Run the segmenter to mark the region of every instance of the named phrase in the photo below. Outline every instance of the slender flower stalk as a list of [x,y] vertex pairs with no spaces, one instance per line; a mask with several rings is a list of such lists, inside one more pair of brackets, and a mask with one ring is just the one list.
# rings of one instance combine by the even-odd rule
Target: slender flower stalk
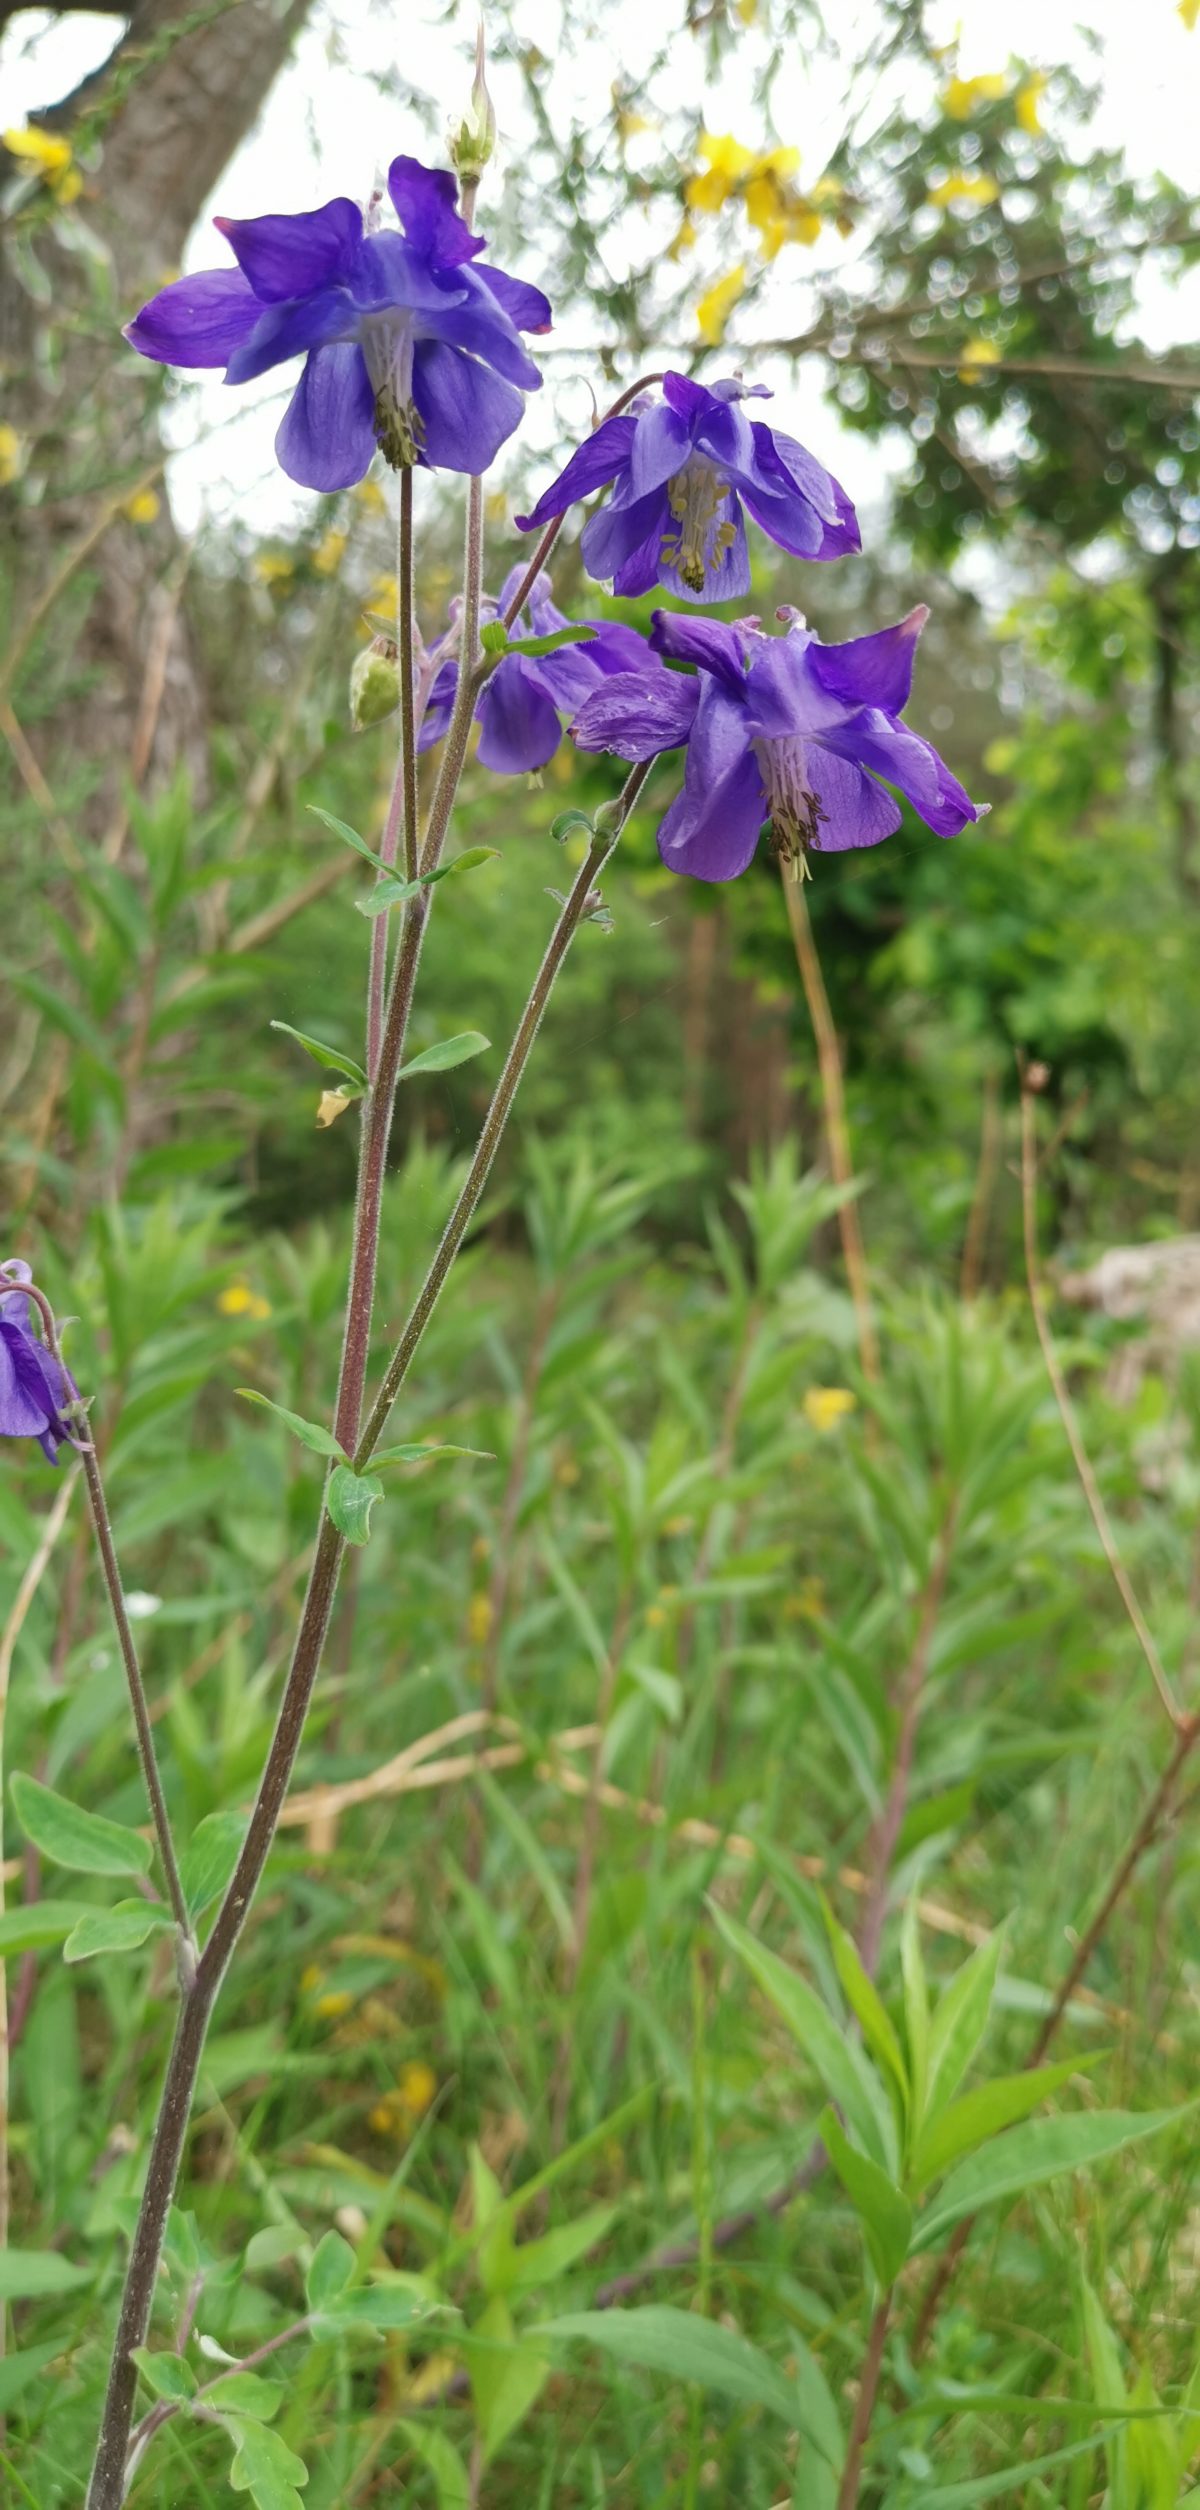
[[[133,1714],[138,1751],[170,1905],[179,1933],[179,1959],[184,1984],[190,1979],[195,1949],[156,1753],[144,1681],[126,1602],[95,1443],[82,1433],[73,1439],[81,1460],[106,1588],[126,1675]],[[32,1280],[21,1283],[22,1293],[39,1309],[51,1357],[67,1386],[71,1384],[62,1359],[53,1309],[47,1297]],[[82,1432],[87,1418],[76,1396],[72,1408],[77,1408]]]
[[[504,625],[510,628],[518,616],[552,551],[565,521],[568,509],[564,506],[547,524],[536,545],[533,556],[520,581],[501,614]],[[640,378],[621,394],[606,413],[602,425],[624,413],[633,401],[664,378],[659,371]]]
[[[169,2209],[173,2197],[209,2022],[223,1980],[248,1918],[282,1811],[327,1637],[345,1545],[329,1514],[323,1513],[278,1719],[238,1863],[184,1996],[164,2085],[130,2257],[86,2510],[121,2510],[138,2373],[132,2355],[146,2339]],[[610,806],[560,913],[485,1118],[470,1171],[354,1456],[356,1470],[369,1462],[487,1180],[518,1085],[559,970],[592,897],[595,878],[614,845],[648,769],[640,766],[631,773],[618,803]],[[390,999],[378,1104],[382,1100],[390,1041],[406,1019],[419,944],[405,956],[410,932],[424,922],[421,898],[411,907]],[[362,1278],[360,1239],[366,1226],[378,1231],[379,1205],[360,1194],[355,1223],[354,1277]],[[357,1352],[343,1346],[342,1381]]]
[[[400,687],[400,723],[396,764],[379,856],[381,878],[394,870],[403,833],[405,877],[416,877],[418,840],[417,737],[415,693],[413,558],[413,470],[411,465],[400,472],[396,575],[398,672]],[[368,993],[367,1074],[373,1080],[378,1070],[386,998],[389,918],[382,914],[373,920]]]

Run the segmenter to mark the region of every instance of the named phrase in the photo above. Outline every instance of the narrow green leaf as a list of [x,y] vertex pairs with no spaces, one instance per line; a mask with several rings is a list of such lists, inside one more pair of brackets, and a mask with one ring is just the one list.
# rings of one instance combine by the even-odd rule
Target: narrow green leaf
[[41,2298],[65,2293],[93,2279],[94,2268],[74,2264],[54,2250],[34,2251],[8,2248],[0,2251],[0,2302]]
[[377,850],[346,822],[315,805],[309,804],[309,811],[343,841],[378,868],[379,859]]
[[400,1067],[399,1079],[404,1080],[417,1073],[442,1071],[453,1068],[488,1049],[491,1041],[479,1032],[474,1030],[461,1033],[424,1050]]
[[152,1934],[172,1930],[173,1922],[170,1912],[160,1905],[132,1899],[105,1910],[95,1910],[80,1918],[63,1946],[63,1958],[68,1965],[105,1954],[121,1954],[139,1948]]
[[936,2201],[919,2220],[914,2248],[922,2251],[937,2244],[950,2226],[981,2207],[1022,2193],[1063,2173],[1092,2165],[1125,2148],[1178,2123],[1196,2106],[1193,2101],[1176,2110],[1083,2112],[1067,2117],[1034,2120],[1012,2130],[966,2160],[945,2182]]
[[375,1474],[357,1475],[347,1463],[337,1466],[331,1476],[326,1497],[328,1512],[334,1524],[348,1542],[357,1546],[365,1545],[369,1538],[371,1512],[374,1505],[383,1495],[383,1485]]
[[929,2059],[929,2009],[928,1986],[920,1939],[920,1930],[915,1900],[910,1900],[906,1908],[901,1931],[901,1955],[910,2091],[910,2135],[915,2139],[920,2133],[926,2109]]
[[181,2404],[188,2402],[195,2393],[197,2382],[195,2374],[185,2357],[173,2351],[155,2350],[143,2346],[135,2349],[131,2355],[147,2385],[156,2396]]
[[398,2278],[356,2287],[344,2293],[320,2313],[327,2326],[340,2328],[363,2327],[381,2332],[404,2329],[431,2315],[431,2305],[426,2294],[411,2282]]
[[859,2021],[867,2047],[891,2077],[905,2106],[909,2101],[909,2082],[903,2053],[895,2028],[871,1979],[867,1975],[853,1941],[837,1920],[823,1892],[819,1899],[839,1981],[850,2006]]
[[296,1042],[321,1066],[339,1072],[356,1084],[361,1092],[368,1088],[367,1074],[356,1061],[310,1035],[279,1019],[273,1019],[269,1024],[271,1028],[289,1036]]
[[912,2161],[913,2186],[921,2190],[975,2147],[1023,2119],[1082,2068],[1078,2059],[1072,2058],[1049,2066],[995,2079],[972,2090],[944,2109],[918,2142]]
[[516,2338],[511,2315],[502,2296],[493,2296],[466,2341],[468,2368],[484,2450],[485,2464],[492,2460],[535,2403],[548,2376],[551,2364],[542,2348],[528,2341]]
[[884,2169],[896,2168],[898,2160],[892,2115],[882,2087],[861,2050],[844,2036],[816,1992],[791,1968],[712,1902],[709,1908],[721,1934],[747,1966],[755,1980],[775,2006],[819,2076],[825,2090],[840,2109],[873,2159]]
[[1051,2453],[1023,2461],[982,2477],[921,2492],[921,2510],[976,2510],[976,2506],[993,2501],[1012,2502],[1025,2493],[1031,2480],[1066,2463],[1095,2451],[1115,2427],[1109,2426]]
[[468,848],[448,862],[413,879],[394,878],[381,880],[367,897],[356,901],[359,912],[370,918],[407,902],[423,888],[432,886],[499,856],[499,848],[482,845]]
[[794,2429],[799,2429],[800,2401],[795,2383],[767,2356],[736,2331],[685,2309],[655,2305],[570,2313],[537,2325],[530,2331],[549,2343],[587,2342],[615,2360],[698,2386],[743,2404],[761,2406]]
[[509,640],[504,650],[509,654],[516,654],[531,658],[539,658],[569,645],[593,640],[594,631],[589,625],[576,623],[532,637]]
[[414,1464],[449,1458],[466,1458],[495,1461],[494,1451],[486,1451],[453,1444],[428,1443],[424,1444],[411,1443],[394,1446],[374,1453],[370,1459],[373,1470],[396,1464]]
[[930,2023],[928,2101],[931,2117],[951,2099],[967,2071],[987,2029],[1004,1941],[1004,1928],[998,1928],[962,1964],[937,2003]]
[[25,1773],[14,1773],[10,1789],[12,1801],[27,1837],[54,1863],[76,1870],[102,1876],[119,1876],[149,1872],[152,1862],[152,1846],[132,1829],[81,1808]]
[[409,2446],[433,2477],[437,2499],[437,2510],[469,2510],[470,2495],[468,2472],[461,2457],[445,2434],[436,2428],[412,2421],[401,2421],[397,2427]]
[[912,2209],[906,2197],[874,2162],[854,2147],[845,2134],[832,2107],[825,2108],[817,2127],[830,2157],[831,2164],[859,2218],[871,2261],[882,2288],[889,2289],[908,2256],[912,2233]]
[[549,833],[554,842],[565,843],[576,832],[592,837],[595,833],[592,821],[585,812],[576,807],[557,814],[551,823]]
[[309,1421],[279,1405],[261,1393],[245,1387],[238,1387],[234,1390],[240,1397],[270,1412],[282,1421],[304,1446],[314,1452],[343,1462],[347,1461],[344,1450],[330,1432],[320,1424]]
[[601,2204],[590,2208],[571,2222],[517,2247],[513,2254],[513,2270],[509,2288],[518,2293],[535,2290],[558,2279],[602,2241],[618,2211],[615,2206]]
[[323,2235],[313,2254],[306,2278],[305,2290],[309,2307],[315,2311],[330,2307],[350,2285],[355,2272],[356,2262],[354,2249],[338,2232],[331,2230]]
[[224,1809],[213,1813],[200,1822],[180,1857],[180,1878],[189,1911],[195,1917],[224,1891],[233,1873],[248,1828],[248,1815],[233,1809]]

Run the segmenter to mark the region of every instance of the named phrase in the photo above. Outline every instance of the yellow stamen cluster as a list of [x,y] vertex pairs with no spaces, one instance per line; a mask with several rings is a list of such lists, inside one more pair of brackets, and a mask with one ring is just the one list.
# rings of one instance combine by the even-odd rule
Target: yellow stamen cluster
[[375,437],[385,460],[391,468],[398,471],[415,466],[419,457],[424,435],[424,425],[412,400],[402,404],[389,386],[385,384],[377,391],[375,406]]
[[727,519],[711,529],[729,493],[729,484],[710,462],[699,459],[691,461],[668,482],[668,501],[678,529],[668,530],[661,543],[661,555],[666,564],[676,569],[684,583],[695,592],[704,591],[710,534],[713,566],[720,566],[725,553],[736,542],[736,526]]

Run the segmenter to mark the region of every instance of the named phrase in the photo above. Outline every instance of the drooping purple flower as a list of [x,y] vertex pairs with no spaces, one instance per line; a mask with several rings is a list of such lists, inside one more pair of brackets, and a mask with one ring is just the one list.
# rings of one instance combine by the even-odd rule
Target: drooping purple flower
[[368,226],[357,204],[342,196],[309,213],[214,221],[234,251],[237,269],[206,271],[171,283],[143,308],[124,335],[146,357],[185,368],[225,367],[225,381],[239,384],[303,353],[305,365],[276,437],[276,453],[285,473],[302,485],[330,493],[361,481],[378,444],[390,464],[482,473],[521,420],[524,392],[539,387],[542,378],[518,335],[550,328],[551,308],[541,292],[478,260],[486,245],[457,214],[455,177],[400,155],[389,168],[388,189],[401,229]]
[[[58,1446],[72,1437],[71,1426],[62,1414],[78,1393],[66,1371],[32,1328],[30,1301],[20,1286],[32,1278],[29,1266],[16,1258],[0,1266],[0,1436],[36,1437],[50,1463],[56,1463]],[[18,1285],[6,1290],[5,1283]]]
[[[563,736],[559,716],[574,714],[608,675],[635,670],[645,652],[644,640],[633,630],[616,622],[588,621],[589,641],[565,645],[544,656],[504,655],[486,679],[474,711],[480,730],[478,754],[481,765],[502,775],[539,771],[555,753]],[[548,578],[542,574],[531,590],[526,607],[509,628],[510,637],[543,637],[570,624],[553,601]],[[418,745],[428,749],[447,729],[457,686],[457,662],[446,661],[435,678]],[[484,617],[498,617],[514,594],[524,570],[512,570],[497,601],[484,604]]]
[[[931,745],[899,720],[909,697],[916,644],[929,612],[920,606],[894,627],[840,644],[825,645],[797,622],[782,636],[770,636],[752,619],[730,625],[657,611],[640,669],[611,678],[590,698],[570,729],[578,746],[638,761],[686,745],[684,784],[658,829],[659,853],[668,868],[707,881],[731,880],[748,867],[764,822],[770,822],[773,848],[803,871],[807,848],[839,850],[876,845],[900,827],[902,813],[887,785],[895,785],[933,832],[948,838],[983,816]],[[662,657],[696,666],[688,677],[663,667]]]
[[684,599],[710,601],[741,597],[751,588],[743,507],[774,543],[804,560],[831,559],[861,546],[854,509],[842,488],[811,454],[793,438],[748,417],[739,405],[748,397],[771,397],[766,387],[721,380],[710,389],[674,372],[663,377],[661,401],[648,396],[627,413],[603,420],[518,528],[533,531],[597,489],[615,482],[613,497],[585,524],[580,546],[588,571],[623,596],[639,596],[658,584]]

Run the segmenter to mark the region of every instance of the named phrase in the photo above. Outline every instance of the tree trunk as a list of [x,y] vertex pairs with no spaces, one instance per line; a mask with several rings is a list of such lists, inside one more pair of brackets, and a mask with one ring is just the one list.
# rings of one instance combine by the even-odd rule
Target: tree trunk
[[[63,588],[9,678],[0,654],[0,688],[18,717],[2,721],[19,771],[47,814],[68,786],[78,795],[82,761],[94,785],[82,816],[94,835],[112,829],[123,777],[158,790],[183,762],[200,797],[205,787],[205,698],[198,658],[181,601],[184,565],[165,499],[133,520],[122,509],[161,456],[156,424],[158,376],[123,347],[118,328],[177,266],[190,228],[225,164],[250,127],[286,55],[309,0],[140,0],[106,64],[39,120],[39,127],[71,140],[81,160],[85,188],[70,208],[43,182],[24,189],[0,229],[0,370],[5,376],[5,418],[22,440],[20,477],[2,498],[13,576],[6,606],[18,639],[60,574]],[[69,230],[79,221],[100,250],[80,251]]]

